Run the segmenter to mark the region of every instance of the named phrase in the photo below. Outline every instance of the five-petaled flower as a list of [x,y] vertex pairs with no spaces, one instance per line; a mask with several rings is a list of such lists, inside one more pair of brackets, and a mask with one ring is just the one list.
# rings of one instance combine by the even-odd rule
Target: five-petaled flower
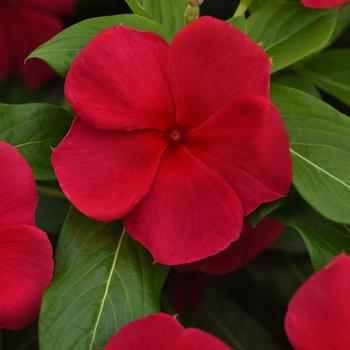
[[34,216],[37,200],[37,194],[34,179],[29,166],[16,149],[4,142],[0,141],[0,200],[1,204],[0,211],[0,328],[19,329],[32,322],[38,314],[41,302],[42,295],[51,280],[53,269],[52,248],[46,234],[36,227]]
[[200,261],[189,264],[183,265],[183,268],[215,275],[225,274],[241,268],[253,260],[266,249],[271,246],[274,241],[278,238],[284,227],[282,224],[269,218],[264,218],[254,229],[249,222],[245,221],[242,233],[238,240],[232,243],[228,248],[216,255]]
[[147,316],[132,322],[121,328],[110,340],[105,348],[105,350],[169,350],[230,350],[230,348],[220,340],[205,332],[195,328],[191,328],[185,329],[178,323],[175,317],[161,313]]
[[350,257],[346,255],[338,255],[328,266],[317,272],[306,281],[296,293],[290,302],[288,308],[285,321],[285,328],[288,335],[289,339],[295,350],[341,350],[350,349],[350,300],[349,296],[350,284]]
[[333,6],[345,4],[350,2],[350,0],[301,0],[303,4],[307,7],[314,8],[322,8],[331,7]]
[[0,0],[0,21],[1,25],[0,36],[0,78],[6,78],[15,72],[31,87],[37,87],[44,83],[53,75],[53,71],[44,63],[38,60],[32,60],[25,64],[24,63],[25,58],[38,46],[48,40],[63,29],[63,25],[58,16],[72,13],[74,9],[74,4],[77,0]]
[[129,234],[151,251],[156,261],[171,265],[197,261],[221,252],[240,236],[244,216],[255,210],[260,204],[278,199],[288,193],[291,182],[291,164],[288,137],[278,111],[269,100],[270,60],[262,49],[244,34],[226,22],[208,17],[202,17],[185,28],[176,35],[170,46],[158,35],[117,26],[102,31],[81,52],[73,63],[66,80],[65,94],[77,116],[69,133],[53,153],[53,165],[62,190],[76,207],[86,215],[101,221],[107,221],[122,218]]

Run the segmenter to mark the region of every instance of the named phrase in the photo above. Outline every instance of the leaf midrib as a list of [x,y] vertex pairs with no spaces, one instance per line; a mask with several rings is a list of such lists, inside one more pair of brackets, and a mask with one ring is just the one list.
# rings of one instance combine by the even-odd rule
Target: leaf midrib
[[117,262],[118,258],[121,248],[123,242],[126,234],[126,231],[124,227],[117,245],[116,249],[112,263],[108,278],[106,282],[106,286],[104,294],[101,300],[101,305],[100,305],[96,321],[92,332],[92,336],[91,341],[89,346],[89,350],[92,350],[94,343],[95,343],[97,330],[100,322],[104,306],[107,299],[108,293],[110,287],[113,274],[116,267]]
[[295,155],[302,159],[305,162],[314,167],[321,172],[325,174],[348,189],[349,191],[350,189],[350,185],[344,182],[343,181],[319,166],[310,160],[306,158],[299,153],[295,151],[292,149],[289,150]]

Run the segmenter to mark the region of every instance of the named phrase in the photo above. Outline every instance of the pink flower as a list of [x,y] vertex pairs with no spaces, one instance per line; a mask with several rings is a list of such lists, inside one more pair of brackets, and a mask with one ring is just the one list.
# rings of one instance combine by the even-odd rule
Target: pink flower
[[264,218],[254,229],[246,220],[243,231],[239,239],[230,245],[227,249],[212,257],[200,261],[185,265],[183,265],[184,268],[202,272],[209,274],[217,275],[229,273],[242,267],[250,262],[254,259],[266,249],[277,239],[284,227],[283,225],[269,218]]
[[63,29],[63,26],[59,16],[73,13],[75,0],[0,0],[0,21],[1,25],[0,36],[0,78],[6,78],[15,72],[24,79],[29,86],[36,88],[43,84],[53,75],[53,71],[43,62],[35,59],[24,64],[24,60],[35,48],[48,40]]
[[350,2],[349,0],[301,0],[303,4],[307,7],[314,8],[324,8],[338,5],[345,4]]
[[31,170],[26,162],[15,148],[0,140],[0,200],[1,204],[0,211],[0,328],[19,329],[26,326],[34,320],[39,311],[42,295],[51,280],[53,269],[52,248],[46,234],[36,227],[34,215],[37,201],[37,196],[35,184]]
[[184,329],[177,321],[175,317],[161,313],[147,316],[132,322],[121,328],[110,340],[105,349],[106,350],[194,350],[231,350],[228,346],[213,336],[198,329],[192,328]]
[[170,46],[158,35],[117,26],[101,32],[80,53],[69,71],[66,82],[65,93],[77,116],[69,133],[53,153],[53,165],[61,187],[72,203],[86,215],[101,221],[108,221],[122,218],[129,234],[151,251],[156,261],[171,265],[193,262],[217,254],[239,238],[243,224],[243,216],[249,214],[262,203],[275,200],[287,194],[291,183],[291,163],[288,138],[279,113],[269,100],[269,85],[270,61],[262,49],[241,32],[225,22],[208,17],[202,17],[185,28],[176,35]]
[[345,255],[339,255],[326,267],[313,275],[297,292],[291,301],[289,305],[285,321],[285,327],[290,341],[296,350],[341,350],[350,349],[350,300],[349,296],[350,286],[350,257]]

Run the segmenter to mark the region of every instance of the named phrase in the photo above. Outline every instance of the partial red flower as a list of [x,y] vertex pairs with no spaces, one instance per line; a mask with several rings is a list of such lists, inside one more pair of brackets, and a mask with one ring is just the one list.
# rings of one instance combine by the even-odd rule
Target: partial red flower
[[130,235],[150,250],[156,261],[170,265],[189,263],[217,254],[239,238],[243,224],[243,216],[249,214],[262,203],[275,200],[287,194],[291,181],[291,163],[288,138],[278,111],[269,100],[270,60],[260,47],[234,27],[223,21],[204,16],[176,34],[170,46],[158,35],[117,26],[103,31],[93,39],[75,60],[67,76],[65,94],[77,116],[69,133],[53,153],[53,165],[62,189],[73,204],[86,215],[101,221],[109,221],[124,217],[124,223]]
[[309,278],[296,293],[289,305],[285,321],[285,328],[288,335],[289,339],[295,350],[339,350],[350,349],[350,339],[349,335],[350,325],[350,300],[349,296],[350,286],[350,257],[345,255],[339,255],[327,266]]
[[37,194],[34,179],[29,166],[16,149],[4,142],[0,141],[0,200],[1,204],[0,211],[0,328],[17,329],[23,328],[34,320],[39,312],[42,296],[52,277],[53,268],[52,249],[46,234],[36,227],[34,215],[37,202]]
[[169,350],[230,350],[230,348],[220,340],[209,334],[198,329],[192,328],[184,329],[177,321],[175,317],[161,313],[147,316],[129,323],[118,331],[110,340],[106,346],[105,350]]
[[59,16],[73,13],[76,0],[0,0],[0,78],[6,78],[15,72],[30,86],[34,88],[38,87],[44,83],[53,75],[53,71],[43,62],[35,59],[24,64],[25,58],[37,47],[48,40],[64,28]]
[[345,4],[350,2],[349,0],[301,0],[304,5],[304,6],[312,8],[324,8],[338,5]]
[[200,261],[185,265],[183,265],[183,268],[189,269],[215,275],[225,274],[239,269],[253,260],[266,249],[271,246],[281,233],[284,227],[283,225],[269,218],[264,218],[254,229],[247,220],[245,222],[243,231],[239,239],[231,244],[227,249],[212,257]]

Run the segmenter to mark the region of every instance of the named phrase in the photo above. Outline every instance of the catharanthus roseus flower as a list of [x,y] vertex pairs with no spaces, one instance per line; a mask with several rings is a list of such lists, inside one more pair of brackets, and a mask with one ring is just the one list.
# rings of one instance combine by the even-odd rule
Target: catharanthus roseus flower
[[246,221],[241,235],[238,240],[232,243],[228,248],[216,255],[200,261],[185,265],[182,267],[189,269],[215,275],[225,274],[231,272],[240,268],[252,261],[275,241],[283,230],[283,225],[269,218],[265,218],[254,228]]
[[35,318],[39,311],[42,295],[51,280],[53,269],[52,248],[46,234],[36,227],[34,216],[37,200],[37,194],[34,179],[29,166],[16,149],[0,140],[0,200],[1,204],[0,211],[0,328],[18,329],[30,324]]
[[243,216],[249,214],[262,203],[275,200],[287,194],[291,183],[291,163],[288,138],[279,113],[269,100],[270,60],[262,49],[237,29],[225,22],[208,17],[203,17],[176,34],[170,46],[158,35],[117,26],[104,31],[94,38],[75,60],[67,76],[65,94],[77,116],[69,133],[53,153],[53,165],[61,187],[72,203],[86,215],[101,221],[108,221],[124,217],[124,223],[129,234],[150,250],[156,261],[172,265],[192,262],[217,254],[239,238],[243,224]]
[[303,4],[307,7],[314,8],[324,8],[338,5],[345,4],[350,2],[350,0],[301,0]]
[[350,257],[345,255],[339,255],[327,266],[313,275],[301,287],[296,293],[289,305],[285,321],[285,326],[289,339],[295,350],[341,350],[350,349],[350,301],[349,297],[350,283]]
[[230,348],[220,340],[205,332],[195,328],[191,328],[185,329],[178,323],[175,317],[161,313],[147,316],[129,323],[118,331],[110,340],[105,349],[106,350],[170,350],[230,350]]
[[35,48],[49,39],[63,29],[63,26],[59,16],[73,13],[75,0],[0,0],[0,78],[6,78],[15,72],[24,79],[26,83],[32,87],[37,87],[44,83],[53,75],[53,71],[44,63],[35,59],[24,65],[24,60]]

